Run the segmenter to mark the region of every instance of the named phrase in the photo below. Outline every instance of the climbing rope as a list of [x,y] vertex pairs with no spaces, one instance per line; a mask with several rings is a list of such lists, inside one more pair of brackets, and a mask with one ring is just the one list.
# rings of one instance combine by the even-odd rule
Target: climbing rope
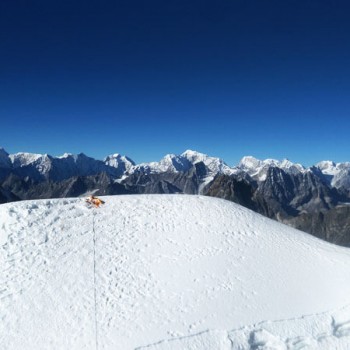
[[98,350],[98,336],[97,317],[97,294],[96,275],[96,239],[95,224],[95,220],[96,212],[94,209],[93,220],[93,264],[94,284],[94,305],[95,333],[95,349]]

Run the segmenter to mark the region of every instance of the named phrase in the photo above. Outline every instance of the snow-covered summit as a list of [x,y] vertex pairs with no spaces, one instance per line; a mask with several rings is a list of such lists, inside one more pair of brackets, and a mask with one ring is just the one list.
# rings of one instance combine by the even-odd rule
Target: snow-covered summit
[[155,162],[143,163],[135,165],[130,171],[132,173],[139,172],[147,174],[157,174],[167,172],[177,173],[178,172],[185,172],[190,169],[192,164],[184,157],[173,154],[168,154],[162,158],[159,162]]
[[268,170],[272,167],[280,168],[286,172],[292,174],[304,173],[307,170],[300,164],[291,162],[287,159],[283,159],[282,161],[271,159],[260,160],[252,156],[244,156],[238,164],[238,168],[246,172],[253,178],[259,181],[265,181]]
[[350,188],[350,162],[336,163],[332,161],[322,161],[316,164],[316,168],[320,170],[323,175],[324,175],[326,180],[333,186],[337,188],[343,187]]
[[173,154],[168,154],[162,158],[158,164],[159,171],[162,172],[166,171],[179,172],[179,171],[184,172],[188,171],[191,167],[191,164],[185,157]]
[[340,171],[350,169],[350,162],[342,162],[336,163],[332,161],[322,161],[318,163],[317,162],[316,167],[320,169],[323,174],[330,175],[334,176],[335,175],[339,173]]
[[167,172],[175,173],[188,171],[192,167],[202,161],[206,170],[207,179],[211,179],[218,174],[226,174],[230,175],[238,172],[237,170],[228,166],[224,161],[218,158],[212,157],[202,153],[190,150],[188,150],[179,155],[168,154],[162,158],[159,162],[154,162],[137,164],[131,169],[131,173],[139,172],[147,174],[157,174]]
[[335,174],[337,171],[337,165],[335,162],[331,161],[327,160],[329,161],[322,161],[316,164],[316,167],[320,169],[322,173],[329,175],[335,175]]
[[[114,176],[120,176],[134,164],[129,158],[115,155],[107,158],[106,163],[100,160],[97,160],[82,153],[77,154],[67,153],[57,157],[54,157],[47,154],[38,154],[21,152],[19,153],[7,155],[9,162],[9,166],[16,174],[24,177],[28,176],[33,179],[40,180],[44,179],[58,181],[64,180],[76,176],[86,176],[99,174],[104,172]],[[6,161],[6,152],[0,152],[0,165]],[[120,162],[118,170],[117,166],[117,162]]]
[[59,159],[72,159],[76,162],[78,158],[78,154],[66,153],[63,154],[63,155],[56,157]]
[[131,168],[135,165],[134,161],[129,158],[118,153],[116,153],[106,157],[103,162],[107,165],[115,168],[122,173],[130,171]]
[[46,154],[39,154],[23,152],[19,152],[14,154],[9,155],[9,156],[14,167],[22,167],[27,166],[34,163],[47,161],[47,160],[49,156]]
[[41,177],[47,177],[52,168],[53,157],[47,154],[38,154],[22,152],[17,153],[9,155],[13,168],[18,170],[21,173],[26,174],[35,179],[39,179]]
[[238,165],[240,167],[249,170],[254,170],[262,166],[264,162],[252,156],[244,156],[240,161]]
[[189,150],[184,151],[181,155],[181,156],[185,157],[191,161],[191,162],[195,163],[201,161],[205,161],[209,156],[206,154],[196,151],[188,149]]
[[282,169],[289,173],[295,174],[300,173],[305,173],[307,170],[304,166],[298,163],[294,163],[287,159],[285,159],[281,161],[278,166]]
[[350,253],[348,249],[335,246],[261,216],[234,203],[208,197],[177,195],[105,196],[106,205],[99,209],[88,209],[83,199],[42,200],[0,205],[0,316],[0,336],[3,349],[95,349],[97,343],[99,349],[145,349],[149,350],[190,349],[255,349],[259,348],[280,349],[299,349],[301,345],[309,345],[309,349],[347,349],[350,342],[350,266]]
[[220,174],[225,174],[230,175],[234,173],[236,173],[235,169],[228,166],[222,159],[214,157],[209,156],[203,153],[198,152],[191,150],[187,150],[181,154],[181,156],[187,158],[191,163],[195,164],[199,162],[203,162],[211,174],[215,175],[219,173]]

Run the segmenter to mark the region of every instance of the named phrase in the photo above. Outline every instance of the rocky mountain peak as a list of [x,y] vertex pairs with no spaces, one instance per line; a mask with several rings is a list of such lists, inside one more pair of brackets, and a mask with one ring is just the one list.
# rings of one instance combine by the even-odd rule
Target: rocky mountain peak
[[11,166],[11,161],[9,157],[9,155],[5,150],[4,148],[0,148],[0,167],[3,168],[10,168]]

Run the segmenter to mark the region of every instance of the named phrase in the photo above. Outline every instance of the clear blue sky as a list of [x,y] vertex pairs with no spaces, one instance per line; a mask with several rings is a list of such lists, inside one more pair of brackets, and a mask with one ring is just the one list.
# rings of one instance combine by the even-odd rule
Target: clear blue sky
[[274,0],[160,1],[144,0],[85,1],[60,0],[24,1],[0,1],[0,144],[11,153],[25,151],[58,155],[66,152],[77,153],[82,152],[98,158],[117,152],[128,155],[137,162],[157,160],[167,153],[180,153],[189,148],[223,158],[232,166],[244,155],[253,155],[259,158],[286,158],[308,165],[324,159],[350,161],[350,5],[348,1]]

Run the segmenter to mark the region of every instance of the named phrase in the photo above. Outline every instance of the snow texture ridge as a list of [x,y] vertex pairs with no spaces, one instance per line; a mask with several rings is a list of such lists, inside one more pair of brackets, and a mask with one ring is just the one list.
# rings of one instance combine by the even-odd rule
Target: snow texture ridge
[[88,209],[82,199],[40,200],[0,205],[0,336],[2,349],[96,349],[96,342],[99,349],[296,349],[349,349],[350,339],[350,286],[350,253],[348,249],[330,244],[271,220],[233,203],[218,199],[199,196],[173,195],[137,195],[129,196],[105,197],[106,205],[99,209]]
[[302,349],[323,350],[336,349],[343,350],[350,349],[350,305],[339,310],[326,312],[319,314],[304,316],[299,318],[275,321],[265,321],[250,326],[246,326],[240,329],[228,331],[214,331],[210,330],[190,336],[164,340],[157,343],[138,348],[137,350],[170,350],[193,349],[248,350],[298,350]]

